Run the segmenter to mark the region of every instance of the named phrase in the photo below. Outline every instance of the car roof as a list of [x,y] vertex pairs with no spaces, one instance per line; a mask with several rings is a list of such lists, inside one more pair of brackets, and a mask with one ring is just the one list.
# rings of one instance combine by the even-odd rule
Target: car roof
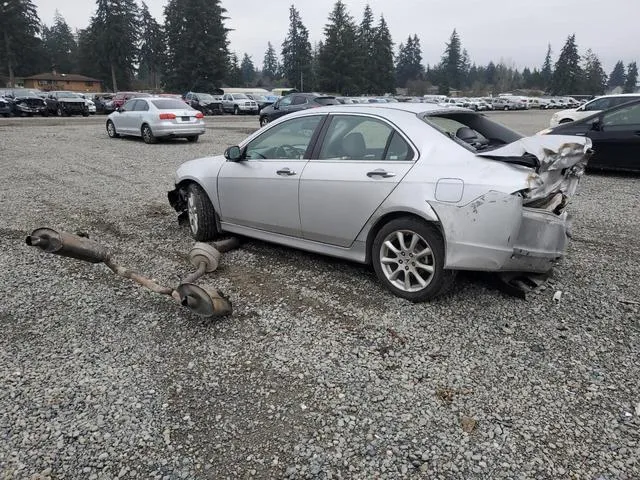
[[389,111],[397,111],[415,114],[417,115],[425,113],[429,114],[462,112],[463,113],[475,113],[471,110],[459,107],[443,107],[436,104],[422,103],[359,103],[355,104],[348,104],[332,105],[310,110],[304,110],[300,112],[316,112],[321,111],[339,113],[354,113],[352,112],[383,115]]

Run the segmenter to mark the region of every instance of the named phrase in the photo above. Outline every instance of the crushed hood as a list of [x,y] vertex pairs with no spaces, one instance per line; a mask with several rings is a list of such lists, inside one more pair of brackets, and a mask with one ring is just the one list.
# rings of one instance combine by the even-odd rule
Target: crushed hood
[[539,135],[524,138],[494,150],[478,152],[477,156],[531,168],[536,171],[528,173],[527,180],[528,189],[523,194],[526,200],[525,204],[562,195],[563,205],[567,203],[568,198],[574,194],[592,152],[592,141],[586,137],[559,135]]

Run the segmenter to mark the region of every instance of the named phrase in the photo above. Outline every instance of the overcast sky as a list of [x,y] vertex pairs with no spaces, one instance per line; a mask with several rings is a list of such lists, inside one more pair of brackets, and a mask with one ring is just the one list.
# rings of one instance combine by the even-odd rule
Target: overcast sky
[[[608,74],[618,58],[625,62],[640,61],[640,47],[638,29],[640,14],[640,0],[459,0],[455,2],[451,0],[343,0],[358,24],[366,3],[370,4],[376,17],[384,14],[396,46],[411,34],[419,34],[423,52],[423,64],[436,64],[452,31],[455,27],[472,60],[479,64],[503,60],[521,67],[528,66],[533,67],[542,65],[548,42],[552,45],[555,60],[568,34],[575,33],[581,55],[589,47],[599,56]],[[246,52],[251,56],[257,67],[261,67],[268,40],[272,42],[278,53],[288,29],[288,10],[293,0],[221,0],[228,13],[227,27],[234,29],[230,34],[230,49],[241,57]],[[55,10],[59,10],[73,29],[86,27],[90,17],[95,11],[95,0],[32,0],[38,8],[40,19],[48,25],[52,23]],[[296,0],[295,3],[310,34],[312,44],[324,38],[323,29],[335,0]],[[153,15],[162,23],[163,9],[168,0],[145,0]]]

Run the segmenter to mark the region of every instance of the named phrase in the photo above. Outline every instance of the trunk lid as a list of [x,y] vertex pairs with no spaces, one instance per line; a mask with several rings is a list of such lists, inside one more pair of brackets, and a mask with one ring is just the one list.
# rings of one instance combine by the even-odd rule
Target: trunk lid
[[527,176],[527,189],[523,191],[524,205],[548,209],[560,213],[567,201],[575,192],[592,152],[592,141],[586,137],[559,135],[538,135],[530,137],[526,137],[494,150],[478,152],[477,156],[516,165],[526,171],[530,170]]

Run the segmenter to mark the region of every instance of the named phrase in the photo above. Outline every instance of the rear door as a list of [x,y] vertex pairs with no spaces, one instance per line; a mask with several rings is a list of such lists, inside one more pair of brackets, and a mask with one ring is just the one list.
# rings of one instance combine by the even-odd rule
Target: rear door
[[602,115],[599,129],[589,131],[588,136],[593,140],[594,155],[589,162],[590,167],[640,171],[640,102],[629,106],[624,106]]
[[351,115],[335,114],[330,117],[330,123],[319,145],[315,148],[313,157],[307,164],[300,181],[300,213],[302,234],[305,239],[343,247],[349,247],[368,220],[413,166],[417,153],[404,136],[392,125],[377,117],[366,115]]

